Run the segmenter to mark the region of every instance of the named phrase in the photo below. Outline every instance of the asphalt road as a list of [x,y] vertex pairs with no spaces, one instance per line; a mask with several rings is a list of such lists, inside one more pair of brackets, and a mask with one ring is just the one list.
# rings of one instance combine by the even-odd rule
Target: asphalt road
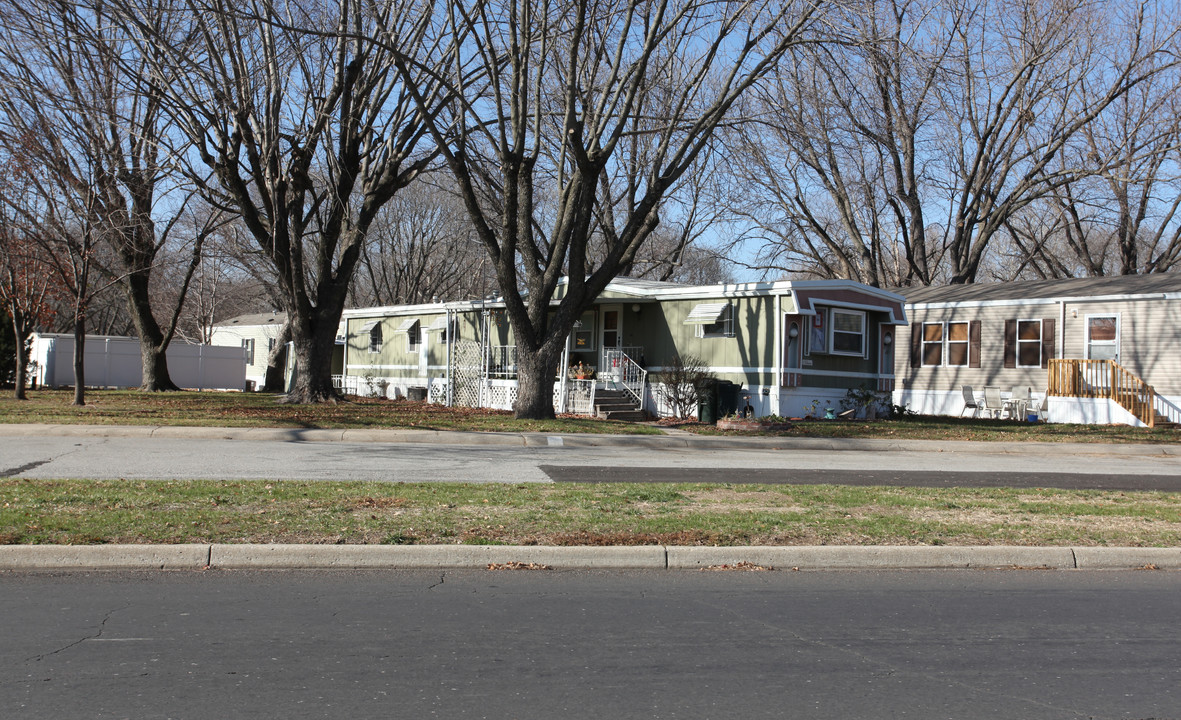
[[988,485],[1157,490],[1181,490],[1181,458],[1148,450],[1128,454],[1110,446],[1074,446],[1067,450],[1030,446],[944,443],[933,450],[929,444],[911,450],[904,444],[886,451],[737,447],[733,449],[602,446],[500,446],[367,442],[317,442],[195,438],[50,436],[0,437],[0,477],[53,478],[203,478],[475,482],[713,481],[984,486]]
[[5,718],[501,718],[1015,718],[1181,718],[1181,574],[1161,572],[1016,571],[892,572],[280,572],[273,572],[0,574],[0,606],[5,607],[4,642],[0,644],[0,704]]

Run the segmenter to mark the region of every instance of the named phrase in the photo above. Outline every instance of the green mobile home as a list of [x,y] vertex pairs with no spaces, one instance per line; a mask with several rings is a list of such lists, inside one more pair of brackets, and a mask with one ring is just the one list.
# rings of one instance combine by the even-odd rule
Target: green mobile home
[[[667,414],[658,385],[675,357],[696,356],[719,380],[731,383],[756,414],[800,415],[812,407],[837,405],[851,388],[866,387],[886,394],[894,389],[893,341],[897,326],[906,324],[902,296],[848,281],[791,281],[698,286],[620,278],[611,283],[579,321],[569,337],[563,364],[567,370],[555,379],[555,403],[560,411],[587,412],[596,392],[617,388],[630,393],[649,415]],[[510,408],[515,395],[515,350],[502,303],[492,300],[345,310],[346,340],[344,384],[347,391],[365,395],[408,396],[455,404]]]

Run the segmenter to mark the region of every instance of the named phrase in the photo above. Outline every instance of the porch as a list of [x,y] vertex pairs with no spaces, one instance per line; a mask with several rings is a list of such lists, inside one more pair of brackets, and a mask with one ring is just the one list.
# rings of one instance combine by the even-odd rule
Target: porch
[[1152,386],[1114,360],[1062,359],[1050,359],[1048,366],[1047,404],[1057,422],[1086,422],[1105,410],[1107,416],[1126,414],[1125,422],[1152,428],[1181,423],[1181,409],[1176,404],[1157,394]]

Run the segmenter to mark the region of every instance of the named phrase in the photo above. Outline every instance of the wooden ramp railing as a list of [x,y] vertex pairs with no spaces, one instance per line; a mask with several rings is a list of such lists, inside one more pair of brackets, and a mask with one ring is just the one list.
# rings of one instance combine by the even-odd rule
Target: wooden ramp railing
[[1155,422],[1155,392],[1151,386],[1113,360],[1051,359],[1049,364],[1048,394],[1052,397],[1111,398],[1149,427],[1153,427]]

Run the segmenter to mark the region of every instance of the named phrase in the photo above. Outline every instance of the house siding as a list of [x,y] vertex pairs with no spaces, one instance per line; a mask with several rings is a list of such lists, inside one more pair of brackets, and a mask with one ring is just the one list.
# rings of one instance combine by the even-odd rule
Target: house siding
[[[1118,363],[1153,387],[1166,406],[1174,406],[1166,415],[1181,415],[1181,347],[1181,302],[1171,293],[1138,294],[1132,291],[1094,298],[1065,293],[1061,297],[1009,298],[942,303],[930,302],[907,304],[912,333],[921,333],[924,323],[979,322],[981,335],[980,367],[914,366],[914,343],[899,343],[896,366],[900,381],[895,401],[923,413],[958,414],[964,409],[960,386],[971,385],[978,395],[984,386],[995,386],[1007,391],[1016,386],[1030,386],[1036,395],[1046,392],[1049,374],[1045,367],[1013,367],[1012,353],[1006,358],[1004,337],[1006,321],[1038,319],[1051,323],[1054,336],[1046,342],[1054,358],[1083,359],[1087,357],[1087,317],[1110,314],[1118,318]],[[1070,421],[1093,421],[1096,416],[1072,411]],[[1063,281],[1063,288],[1069,288],[1072,281]]]

